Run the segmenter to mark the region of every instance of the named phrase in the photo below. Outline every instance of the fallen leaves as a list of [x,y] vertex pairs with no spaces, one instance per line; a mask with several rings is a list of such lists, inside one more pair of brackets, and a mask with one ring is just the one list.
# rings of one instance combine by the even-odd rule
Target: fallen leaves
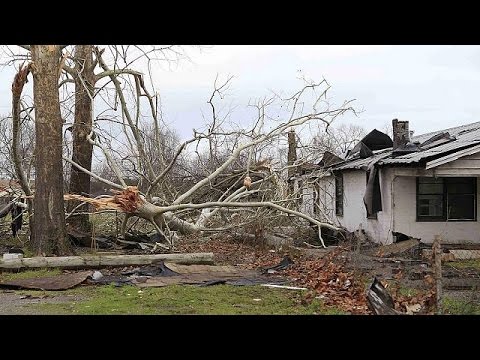
[[[325,306],[331,306],[351,314],[372,314],[367,302],[365,281],[360,278],[360,274],[346,269],[347,249],[337,248],[321,258],[311,258],[301,254],[293,257],[295,263],[284,270],[276,271],[276,274],[286,276],[292,280],[293,285],[304,287],[309,290],[301,300],[301,304],[306,304],[315,299],[321,299]],[[280,263],[286,252],[267,250],[258,246],[237,242],[227,237],[220,237],[207,240],[194,241],[190,240],[178,244],[177,250],[184,252],[213,252],[216,264],[233,264],[248,269],[264,269]],[[383,285],[388,288],[395,302],[395,309],[403,313],[418,314],[432,313],[435,299],[434,291],[419,291],[412,294],[406,294],[400,290],[399,284],[406,273],[401,269],[396,269],[392,281],[382,281]],[[424,278],[427,288],[431,288],[433,279],[428,275]]]
[[321,259],[298,262],[289,269],[283,271],[295,280],[296,284],[302,285],[312,290],[307,296],[309,298],[321,298],[326,306],[334,306],[344,311],[354,314],[370,314],[366,299],[364,287],[358,279],[356,279],[353,273],[345,270],[345,259],[340,256],[342,250],[332,252]]

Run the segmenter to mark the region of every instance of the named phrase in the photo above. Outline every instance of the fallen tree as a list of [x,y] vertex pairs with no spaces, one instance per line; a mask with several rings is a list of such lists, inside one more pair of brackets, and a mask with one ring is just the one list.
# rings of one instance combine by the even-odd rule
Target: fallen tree
[[[304,80],[303,86],[291,96],[286,98],[276,94],[247,106],[248,111],[254,110],[252,126],[228,125],[227,120],[232,111],[217,110],[217,98],[223,99],[231,79],[220,85],[215,81],[214,89],[208,102],[212,110],[210,122],[204,131],[194,129],[192,138],[168,150],[169,157],[161,158],[157,164],[147,149],[165,149],[159,134],[160,126],[158,98],[147,89],[147,79],[138,71],[114,71],[104,59],[103,51],[94,46],[95,62],[103,71],[98,79],[98,91],[106,95],[102,99],[110,109],[104,110],[94,120],[89,133],[84,140],[101,152],[105,164],[110,171],[108,175],[102,174],[81,165],[67,154],[62,155],[64,160],[80,172],[96,179],[117,191],[114,195],[95,198],[86,194],[79,195],[69,194],[63,198],[75,202],[66,218],[85,214],[85,203],[92,204],[97,210],[110,209],[125,213],[121,231],[123,237],[130,218],[135,217],[148,221],[168,244],[173,247],[173,231],[185,234],[226,230],[254,221],[275,218],[282,224],[286,217],[303,220],[318,227],[318,238],[325,247],[321,234],[321,228],[338,229],[333,225],[296,210],[296,197],[288,193],[286,176],[291,167],[280,158],[277,151],[289,130],[317,122],[328,128],[335,119],[349,111],[353,111],[348,100],[336,108],[331,107],[326,99],[330,85],[324,80],[317,83]],[[148,118],[154,125],[153,140],[145,130],[141,99],[147,99]],[[190,167],[185,165],[185,158],[196,156],[198,161],[189,161]],[[240,220],[233,222],[233,216],[241,213]],[[191,179],[187,187],[183,186],[187,177]],[[136,186],[130,186],[133,173]],[[256,166],[265,163],[265,159],[271,159],[266,166]]]
[[[321,234],[322,227],[337,230],[332,224],[320,221],[304,213],[295,210],[295,198],[289,197],[285,175],[288,165],[275,167],[273,163],[262,167],[262,174],[257,174],[259,160],[256,155],[261,147],[265,153],[267,147],[276,148],[290,129],[318,121],[328,127],[338,117],[349,111],[353,111],[348,102],[333,110],[325,99],[330,85],[324,80],[318,83],[308,82],[291,97],[283,98],[276,94],[253,105],[258,113],[250,129],[233,129],[225,126],[225,116],[223,120],[215,105],[215,96],[223,96],[222,92],[228,87],[230,79],[220,86],[216,83],[209,103],[212,109],[212,118],[207,130],[203,132],[194,129],[194,137],[178,146],[172,158],[159,169],[154,168],[146,151],[144,137],[140,127],[139,102],[135,113],[130,110],[119,79],[126,83],[131,78],[133,88],[144,80],[140,73],[126,74],[114,74],[102,58],[102,51],[94,49],[99,64],[108,74],[120,105],[125,134],[131,149],[121,159],[128,158],[144,187],[126,186],[123,161],[114,155],[119,151],[111,145],[116,139],[106,139],[96,123],[86,139],[103,153],[106,163],[117,181],[113,181],[86,169],[69,158],[64,157],[65,161],[114,189],[116,195],[99,198],[68,194],[65,199],[94,205],[97,210],[110,209],[123,212],[125,216],[121,229],[123,237],[130,217],[141,218],[151,223],[159,234],[172,246],[171,231],[187,234],[209,231],[221,231],[231,228],[230,210],[252,210],[235,226],[264,216],[277,217],[281,214],[300,219],[318,227],[318,238],[325,247]],[[199,158],[198,167],[202,167],[203,176],[182,193],[178,191],[173,179],[169,175],[182,153],[191,146]],[[201,147],[208,148],[206,163],[201,161],[200,151]],[[155,123],[158,111],[150,110]],[[311,112],[306,111],[308,102],[311,104]],[[234,167],[240,162],[242,171]],[[206,199],[198,194],[209,194]],[[66,216],[74,216],[75,210]],[[287,109],[279,112],[279,108]]]
[[159,260],[167,261],[182,264],[213,264],[213,253],[192,253],[188,254],[165,254],[143,255],[95,255],[77,256],[55,257],[43,257],[21,258],[16,259],[0,260],[0,269],[46,268],[61,268],[65,269],[80,268],[95,268],[107,266],[123,266],[151,264]]

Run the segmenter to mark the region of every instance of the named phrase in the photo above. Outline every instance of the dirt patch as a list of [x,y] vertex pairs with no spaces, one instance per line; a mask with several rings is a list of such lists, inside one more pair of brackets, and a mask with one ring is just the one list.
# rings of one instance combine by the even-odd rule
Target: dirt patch
[[10,290],[0,290],[0,315],[37,315],[41,314],[36,310],[28,306],[35,304],[58,303],[72,303],[83,300],[85,297],[75,294],[54,294],[50,293],[46,294],[43,292],[38,292],[38,294],[34,294],[30,293],[26,294],[21,292]]

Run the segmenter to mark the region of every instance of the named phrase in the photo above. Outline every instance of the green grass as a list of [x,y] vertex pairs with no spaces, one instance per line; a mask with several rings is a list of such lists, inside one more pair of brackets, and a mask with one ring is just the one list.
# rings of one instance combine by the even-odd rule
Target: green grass
[[59,275],[62,273],[60,269],[56,269],[50,268],[52,269],[47,269],[29,270],[17,272],[8,272],[0,273],[0,281],[12,280],[21,279],[32,278],[52,276]]
[[418,295],[420,292],[418,289],[401,286],[400,286],[399,290],[399,294],[404,296],[411,297]]
[[472,301],[462,300],[445,297],[443,300],[443,314],[462,315],[480,315],[480,304]]
[[69,303],[39,304],[30,305],[40,313],[63,314],[212,314],[330,314],[343,314],[339,310],[332,308],[325,308],[318,299],[308,304],[301,301],[304,295],[292,290],[272,289],[259,286],[240,286],[220,285],[208,287],[174,285],[160,288],[139,288],[132,286],[119,287],[109,286],[85,286],[69,291],[88,298],[87,300]]
[[447,262],[446,265],[452,267],[459,269],[471,268],[475,269],[480,270],[480,259],[470,259],[468,260],[462,260],[451,262]]

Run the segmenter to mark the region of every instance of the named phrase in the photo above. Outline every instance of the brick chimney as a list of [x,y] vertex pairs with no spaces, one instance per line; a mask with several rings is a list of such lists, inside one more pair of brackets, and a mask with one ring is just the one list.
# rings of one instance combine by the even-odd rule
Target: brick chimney
[[393,150],[394,150],[403,145],[407,144],[410,140],[409,122],[407,121],[398,121],[398,119],[393,119],[392,121],[393,133]]

